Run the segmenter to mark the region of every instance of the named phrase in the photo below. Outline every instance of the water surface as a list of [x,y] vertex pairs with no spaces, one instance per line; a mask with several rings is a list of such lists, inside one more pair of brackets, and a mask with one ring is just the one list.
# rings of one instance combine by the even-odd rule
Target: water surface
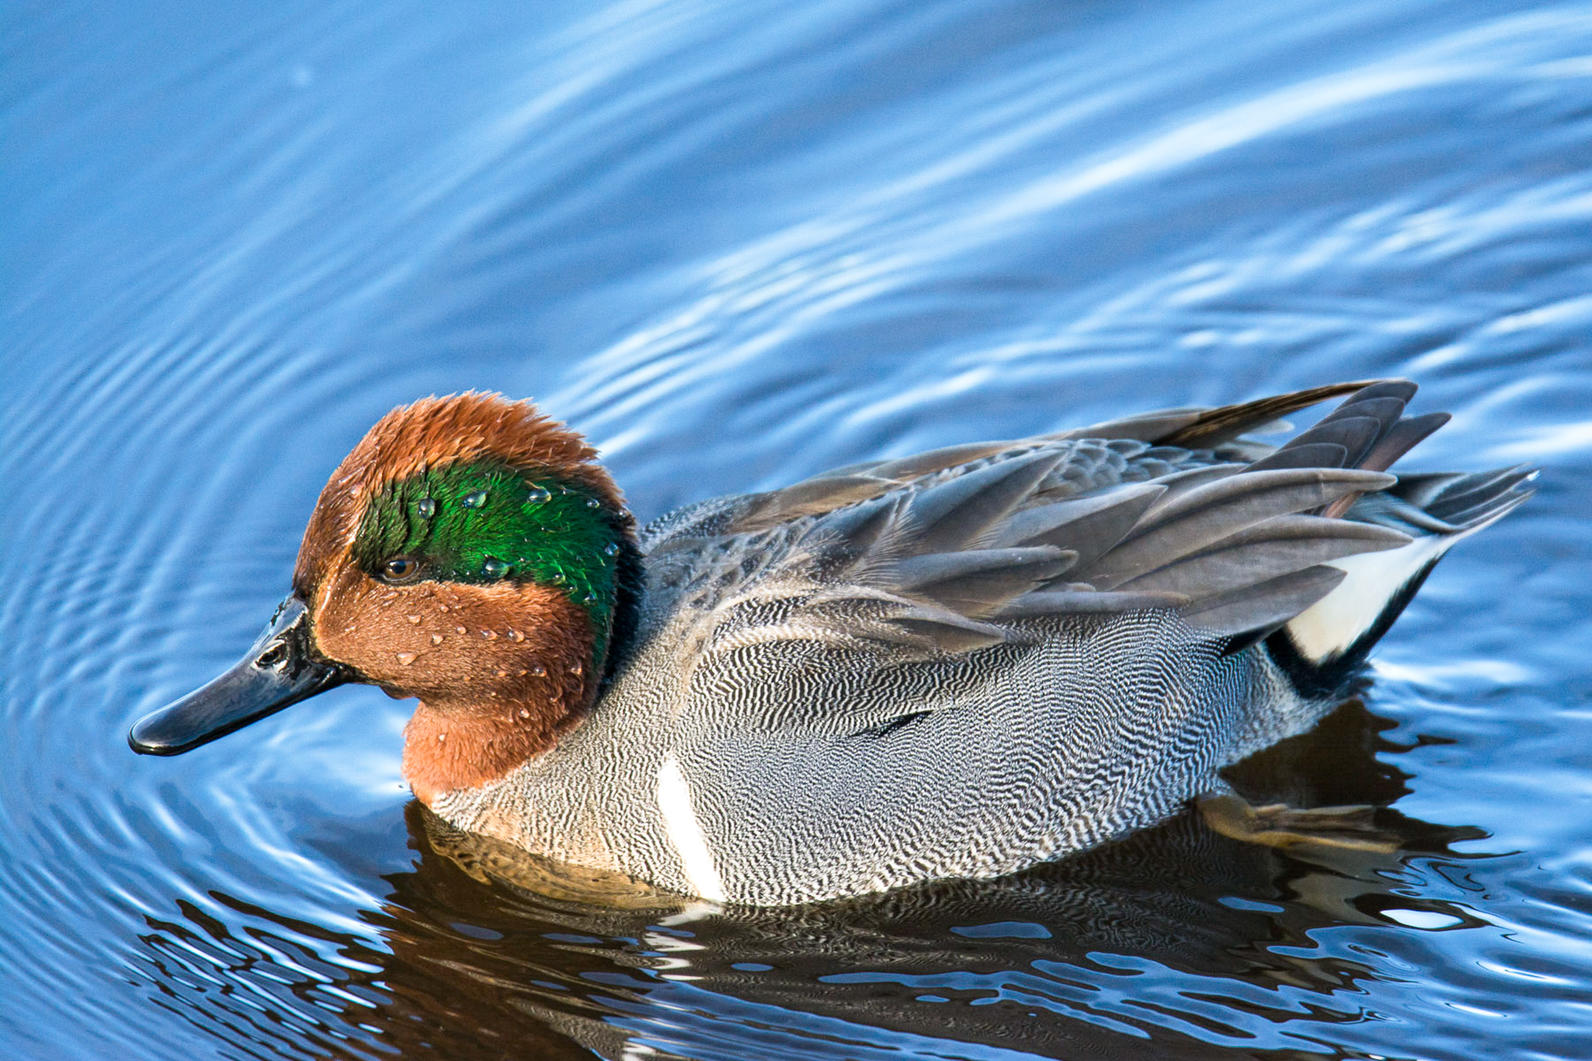
[[[1122,2],[362,5],[287,3],[256,10],[175,3],[11,6],[0,17],[0,398],[0,568],[0,821],[0,1052],[9,1058],[591,1057],[946,1059],[1586,1057],[1592,1026],[1592,592],[1586,487],[1592,472],[1592,16],[1582,4]],[[1427,469],[1535,462],[1546,470],[1534,501],[1448,558],[1380,649],[1369,688],[1319,728],[1245,765],[1239,781],[1258,798],[1379,805],[1402,847],[1391,855],[1292,855],[1232,843],[1187,816],[1090,855],[989,884],[953,883],[801,911],[607,909],[496,884],[411,807],[397,767],[405,704],[347,687],[184,758],[155,762],[127,752],[126,725],[229,664],[280,599],[313,497],[344,452],[388,407],[424,394],[482,387],[535,398],[595,440],[642,518],[713,493],[768,487],[851,460],[1069,426],[1151,407],[1236,400],[1337,379],[1397,374],[1424,385],[1416,408],[1457,414],[1411,461]]]

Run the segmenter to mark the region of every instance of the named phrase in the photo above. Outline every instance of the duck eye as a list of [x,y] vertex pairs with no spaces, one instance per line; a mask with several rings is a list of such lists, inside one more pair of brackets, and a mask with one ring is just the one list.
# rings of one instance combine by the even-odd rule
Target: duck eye
[[387,560],[382,566],[379,572],[380,577],[385,581],[392,583],[398,583],[414,581],[418,576],[422,567],[417,560],[407,557],[395,557]]

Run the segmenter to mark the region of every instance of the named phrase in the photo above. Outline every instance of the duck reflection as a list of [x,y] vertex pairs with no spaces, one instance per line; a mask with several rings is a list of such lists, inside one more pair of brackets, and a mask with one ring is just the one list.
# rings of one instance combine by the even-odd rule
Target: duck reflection
[[[943,882],[891,893],[782,910],[723,908],[658,892],[638,882],[561,866],[453,829],[415,802],[407,810],[411,842],[420,855],[412,871],[389,877],[393,893],[369,918],[386,947],[343,938],[333,984],[283,984],[297,1018],[267,1021],[239,1007],[214,1030],[231,1040],[263,1038],[305,1053],[323,1052],[335,1034],[336,1053],[460,1058],[677,1056],[694,1058],[1114,1057],[1227,1057],[1239,1041],[1263,1052],[1280,1024],[1361,1020],[1349,987],[1378,975],[1370,964],[1316,946],[1312,932],[1353,924],[1400,926],[1381,911],[1421,909],[1447,928],[1480,924],[1465,908],[1396,894],[1412,862],[1463,858],[1449,849],[1480,831],[1415,821],[1385,808],[1408,791],[1405,774],[1375,756],[1402,749],[1382,736],[1389,724],[1352,700],[1314,731],[1276,746],[1229,772],[1236,789],[1255,801],[1378,804],[1376,825],[1397,837],[1400,851],[1382,852],[1300,847],[1284,852],[1219,836],[1191,812],[1119,843],[1000,880]],[[172,932],[227,942],[227,928],[212,921],[193,929],[170,923],[146,940],[153,947]],[[258,984],[258,956],[230,970]],[[226,992],[206,992],[209,1004],[226,1003]],[[340,1028],[318,1014],[339,1010]]]

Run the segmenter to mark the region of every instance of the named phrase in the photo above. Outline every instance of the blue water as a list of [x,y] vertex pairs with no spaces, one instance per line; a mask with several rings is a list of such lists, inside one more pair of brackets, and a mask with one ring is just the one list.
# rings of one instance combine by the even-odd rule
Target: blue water
[[[1592,367],[1592,14],[1585,5],[1455,2],[921,3],[299,4],[13,4],[0,11],[0,734],[0,1054],[12,1059],[666,1057],[702,1059],[1585,1058],[1592,1052]],[[1533,462],[1545,469],[1536,499],[1447,559],[1380,649],[1365,698],[1242,770],[1244,785],[1269,799],[1382,805],[1403,846],[1392,855],[1295,856],[1221,839],[1190,815],[1096,853],[995,883],[944,886],[799,912],[607,910],[482,881],[435,847],[397,772],[405,704],[350,686],[181,759],[152,762],[126,750],[126,725],[230,663],[281,598],[304,521],[329,470],[382,411],[422,394],[482,387],[530,397],[591,436],[642,517],[709,494],[771,486],[854,459],[1082,424],[1146,408],[1235,400],[1349,377],[1418,379],[1418,409],[1457,413],[1410,461],[1427,469]]]

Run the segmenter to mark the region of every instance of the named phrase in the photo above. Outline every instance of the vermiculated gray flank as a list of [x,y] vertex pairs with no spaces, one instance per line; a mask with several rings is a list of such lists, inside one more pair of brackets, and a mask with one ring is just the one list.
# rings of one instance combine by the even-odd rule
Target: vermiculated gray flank
[[[1402,416],[1415,385],[1392,381],[1322,388],[1226,408],[1166,411],[1027,440],[982,443],[839,469],[779,491],[710,500],[660,517],[641,534],[647,579],[635,636],[621,650],[598,708],[554,749],[487,787],[447,795],[434,809],[458,825],[567,860],[637,874],[665,887],[732,903],[786,904],[879,890],[946,876],[991,877],[1097,844],[1166,818],[1187,800],[1217,786],[1218,769],[1316,722],[1443,550],[1528,497],[1522,468],[1469,475],[1394,475],[1385,469],[1447,418]],[[1278,448],[1243,437],[1291,410],[1347,392],[1351,396],[1322,422]]]

